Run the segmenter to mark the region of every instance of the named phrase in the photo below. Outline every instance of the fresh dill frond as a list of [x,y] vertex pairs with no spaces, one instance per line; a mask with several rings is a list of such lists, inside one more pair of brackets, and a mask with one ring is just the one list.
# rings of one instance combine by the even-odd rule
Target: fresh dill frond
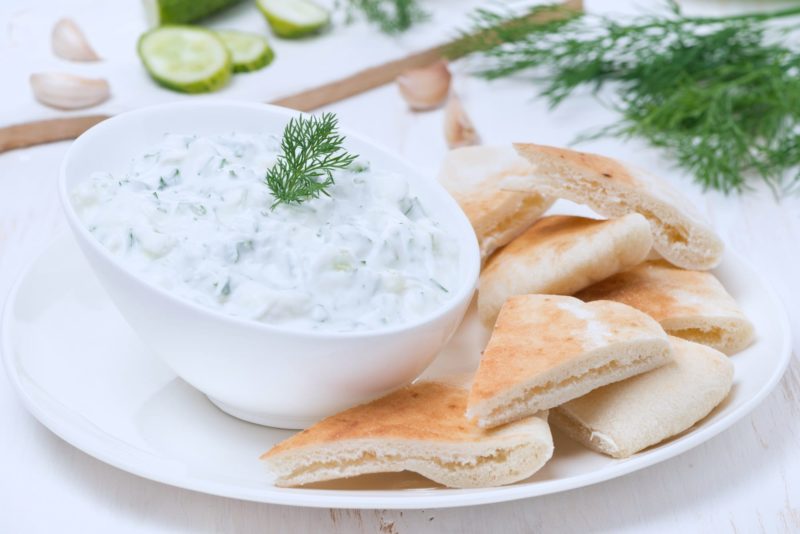
[[326,189],[334,184],[333,170],[348,168],[358,157],[348,153],[343,147],[344,137],[337,133],[338,121],[334,113],[325,113],[320,116],[301,116],[291,119],[284,129],[281,144],[281,152],[276,162],[267,172],[265,180],[275,199],[272,208],[282,203],[289,204],[299,204],[309,199],[317,198],[322,194],[327,195]]
[[[484,10],[475,12],[471,34],[491,36],[465,41],[479,58],[477,73],[490,80],[530,71],[543,86],[541,94],[554,107],[580,88],[587,87],[595,93],[608,84],[615,90],[611,105],[620,113],[620,119],[614,124],[583,136],[579,140],[605,135],[643,138],[656,147],[663,148],[704,187],[728,192],[745,190],[750,177],[759,176],[779,195],[800,181],[800,53],[788,44],[788,34],[799,29],[797,24],[778,29],[765,21],[800,14],[800,7],[773,12],[714,18],[685,16],[673,1],[668,13],[623,20],[591,15],[573,16],[561,21],[518,23],[510,29],[503,26],[512,16]],[[463,45],[450,53],[464,55]]]
[[348,7],[351,14],[356,11],[361,12],[367,21],[378,26],[382,32],[391,35],[403,33],[416,24],[427,20],[431,15],[419,5],[419,0],[348,0]]

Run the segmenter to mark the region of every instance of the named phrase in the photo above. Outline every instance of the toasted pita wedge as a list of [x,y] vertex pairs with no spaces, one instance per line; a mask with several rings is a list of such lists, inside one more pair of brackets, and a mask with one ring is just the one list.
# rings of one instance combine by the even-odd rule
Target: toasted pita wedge
[[501,190],[500,184],[509,177],[528,175],[531,171],[531,165],[509,146],[474,146],[456,149],[449,152],[445,158],[439,174],[439,181],[457,201],[471,222],[479,241],[482,258],[486,260],[493,251],[509,242],[520,234],[542,215],[554,203],[535,192],[522,193]]
[[523,190],[531,189],[546,195],[566,199],[586,205],[602,215],[616,217],[633,212],[641,213],[650,221],[654,237],[654,248],[670,263],[687,269],[706,270],[717,266],[721,260],[724,246],[719,237],[689,207],[691,203],[666,183],[643,171],[633,169],[613,159],[598,155],[547,146],[520,143],[514,145],[517,151],[533,165],[536,174],[510,178],[505,187]]
[[656,368],[671,360],[671,349],[665,332],[655,320],[630,306],[610,301],[583,302],[573,297],[548,295],[525,295],[510,298],[504,305],[483,355],[470,392],[467,408],[467,417],[488,428],[557,406],[597,388]]
[[571,437],[589,448],[616,458],[624,458],[686,430],[706,416],[727,397],[732,385],[733,367],[728,358],[710,347],[672,337],[673,361],[650,372],[597,389],[586,395],[565,404],[551,412],[551,422]]
[[413,471],[446,486],[463,488],[504,485],[527,478],[541,468],[553,454],[553,444],[545,412],[493,430],[483,430],[468,422],[464,416],[468,391],[466,384],[429,381],[408,386],[376,401],[350,409],[325,419],[306,430],[278,444],[262,456],[275,476],[277,485],[290,486],[380,472]]
[[611,300],[624,303],[639,309],[656,319],[669,334],[707,345],[727,354],[733,354],[745,348],[753,342],[755,335],[753,325],[745,316],[737,304],[714,275],[708,272],[682,270],[662,261],[650,261],[624,273],[620,273],[585,289],[574,296],[584,301],[601,300]]
[[540,219],[521,236],[491,257],[480,277],[478,303],[479,316],[486,327],[494,324],[501,307],[509,296],[532,293],[570,295],[600,280],[636,265],[646,258],[652,245],[652,239],[646,219],[639,214],[630,214],[619,219],[599,220],[570,216],[550,216]]

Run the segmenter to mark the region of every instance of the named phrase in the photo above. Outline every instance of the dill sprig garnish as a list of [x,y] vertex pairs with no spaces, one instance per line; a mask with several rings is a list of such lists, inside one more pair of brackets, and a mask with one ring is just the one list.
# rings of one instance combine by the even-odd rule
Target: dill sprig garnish
[[272,209],[281,203],[290,204],[299,204],[308,199],[317,198],[322,194],[327,195],[326,189],[334,184],[332,170],[348,168],[358,156],[346,152],[343,147],[344,137],[337,133],[338,120],[333,113],[325,113],[320,116],[301,116],[290,119],[284,129],[281,144],[282,152],[275,163],[267,172],[265,180],[275,199]]
[[349,0],[348,6],[351,13],[355,11],[360,11],[368,22],[377,25],[382,32],[390,35],[403,33],[417,23],[427,20],[430,14],[421,7],[418,0]]
[[540,94],[554,107],[583,86],[596,93],[610,83],[615,91],[609,104],[621,114],[618,122],[580,137],[577,141],[608,135],[625,138],[642,137],[653,145],[664,149],[704,187],[729,192],[746,190],[748,177],[759,176],[778,194],[784,193],[800,182],[800,54],[788,45],[786,37],[797,25],[777,28],[765,21],[800,14],[798,7],[772,12],[723,17],[691,17],[683,15],[676,3],[669,2],[670,11],[663,16],[651,15],[623,21],[602,16],[566,13],[568,18],[544,23],[524,19],[508,28],[512,15],[483,10],[476,11],[469,34],[490,35],[490,39],[464,37],[449,52],[453,57],[475,52],[482,58],[476,72],[487,79],[496,79],[531,70],[544,86]]

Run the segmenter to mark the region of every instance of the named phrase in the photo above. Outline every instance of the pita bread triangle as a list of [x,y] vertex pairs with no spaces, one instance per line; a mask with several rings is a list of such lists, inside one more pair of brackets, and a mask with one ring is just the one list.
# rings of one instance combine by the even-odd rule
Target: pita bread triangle
[[638,214],[630,214],[617,219],[598,220],[581,217],[560,215],[543,217],[511,243],[493,255],[480,275],[478,303],[479,315],[485,326],[492,326],[505,300],[514,295],[533,293],[570,295],[604,278],[633,267],[645,259],[653,244],[649,226],[645,218]]
[[482,427],[490,428],[562,404],[600,387],[650,370],[665,364],[671,360],[671,350],[666,334],[657,322],[645,314],[627,305],[609,301],[583,302],[573,297],[550,295],[524,295],[510,298],[503,306],[491,337],[481,359],[469,396],[466,416]]
[[532,171],[530,164],[509,146],[472,146],[452,150],[446,155],[439,173],[439,181],[457,201],[469,219],[478,237],[482,259],[486,259],[496,250],[514,239],[539,218],[554,202],[535,191],[523,193],[503,190],[500,185],[509,177],[529,175]]
[[673,348],[673,361],[652,371],[595,390],[584,396],[566,403],[551,412],[552,423],[574,439],[590,448],[616,458],[624,458],[686,430],[709,414],[730,393],[733,377],[733,365],[725,355],[709,347],[677,338],[671,336],[670,341]]
[[648,261],[629,271],[620,273],[587,288],[575,295],[582,300],[589,301],[601,299],[618,301],[637,308],[656,319],[669,334],[707,345],[727,354],[732,354],[742,350],[752,343],[755,336],[754,327],[722,285],[711,272],[683,270],[662,261]]
[[452,487],[482,487],[508,484],[531,476],[552,456],[553,446],[546,413],[538,414],[492,430],[483,430],[465,419],[468,388],[462,379],[446,381],[423,381],[400,389],[384,397],[329,417],[277,445],[261,457],[277,477],[276,483],[283,486],[296,485],[380,472],[414,471],[438,483]]
[[598,213],[608,217],[616,217],[637,211],[649,220],[653,234],[655,250],[671,263],[687,269],[706,270],[717,266],[721,262],[724,246],[721,240],[691,207],[688,200],[665,182],[641,170],[634,169],[614,159],[599,155],[543,145],[516,143],[515,147],[518,153],[530,162],[534,170],[532,174],[510,178],[504,186],[513,190],[531,190],[553,197],[566,199],[589,206]]

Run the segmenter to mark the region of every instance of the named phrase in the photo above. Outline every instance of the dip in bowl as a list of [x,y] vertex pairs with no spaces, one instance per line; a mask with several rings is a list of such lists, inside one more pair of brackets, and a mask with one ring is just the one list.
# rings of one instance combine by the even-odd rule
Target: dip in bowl
[[456,330],[473,295],[480,260],[475,235],[459,207],[436,182],[372,143],[343,129],[346,150],[359,156],[353,165],[334,173],[335,184],[323,196],[298,204],[276,204],[263,178],[278,156],[283,128],[297,112],[272,106],[214,101],[204,101],[151,107],[116,116],[87,131],[70,148],[61,167],[60,194],[69,224],[85,256],[122,314],[143,339],[182,378],[208,396],[220,409],[248,421],[286,428],[302,428],[329,414],[376,397],[411,381],[423,371]]

